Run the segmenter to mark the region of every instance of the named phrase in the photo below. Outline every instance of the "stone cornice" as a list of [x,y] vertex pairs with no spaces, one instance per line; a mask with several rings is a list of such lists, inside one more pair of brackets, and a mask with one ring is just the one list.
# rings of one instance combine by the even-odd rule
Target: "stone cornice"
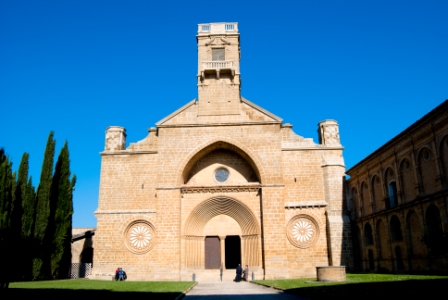
[[305,146],[303,147],[287,147],[289,148],[283,147],[280,149],[283,151],[297,151],[314,150],[342,150],[345,148],[341,146],[327,146],[329,147],[323,146]]
[[360,222],[390,214],[401,212],[406,209],[411,209],[417,207],[422,204],[431,202],[435,202],[448,196],[448,189],[445,189],[432,194],[421,197],[418,197],[413,200],[404,203],[400,203],[396,206],[392,208],[386,209],[372,213],[368,215],[359,217],[353,219],[354,222]]
[[156,213],[156,210],[97,210],[93,213],[96,215],[103,214],[141,214]]
[[257,192],[259,188],[258,184],[254,185],[249,185],[215,186],[185,186],[181,187],[181,193],[185,194],[202,193],[229,193],[252,192]]
[[260,187],[283,187],[286,185],[284,184],[261,184]]
[[159,190],[182,190],[181,193],[187,193],[184,191],[189,190],[222,190],[227,189],[231,190],[240,189],[257,189],[265,187],[283,187],[286,185],[284,184],[261,184],[255,183],[257,184],[235,185],[223,185],[217,186],[219,185],[207,186],[173,186],[157,187],[154,189]]
[[334,163],[335,164],[327,163],[326,164],[322,164],[321,167],[328,167],[335,166],[345,168],[345,165],[344,164],[340,164]]
[[191,124],[179,124],[163,125],[159,125],[156,127],[161,128],[174,128],[195,127],[207,127],[228,126],[234,126],[255,125],[266,125],[281,124],[281,121],[263,121],[261,122],[243,122],[223,123],[211,123]]
[[101,157],[102,156],[111,155],[127,155],[144,154],[156,154],[159,152],[155,150],[140,150],[136,151],[128,150],[116,150],[114,151],[108,151],[100,152]]
[[168,186],[164,187],[157,187],[154,189],[159,190],[172,190],[181,189],[181,187],[171,186]]
[[309,201],[291,202],[285,202],[285,208],[298,208],[317,207],[325,207],[329,204],[325,203],[327,202],[322,200],[319,200],[315,201]]

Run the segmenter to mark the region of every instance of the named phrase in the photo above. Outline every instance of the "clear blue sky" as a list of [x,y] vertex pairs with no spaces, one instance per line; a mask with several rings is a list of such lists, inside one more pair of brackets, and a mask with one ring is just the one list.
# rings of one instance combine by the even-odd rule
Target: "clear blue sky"
[[49,132],[54,129],[58,153],[66,139],[69,143],[72,172],[78,177],[74,199],[74,227],[97,226],[93,213],[97,207],[101,158],[99,154],[104,148],[105,131],[108,126],[117,125],[125,127],[128,133],[127,144],[143,139],[155,123],[196,97],[197,51],[195,37],[198,23],[221,22],[238,22],[241,36],[241,61],[242,93],[244,97],[293,124],[296,134],[317,140],[317,122],[332,118],[339,122],[346,166],[351,167],[442,102],[448,97],[448,1],[333,1],[160,1],[38,1],[0,0],[0,147],[4,147],[17,171],[23,151],[30,153],[30,169],[35,186],[39,180],[45,145]]

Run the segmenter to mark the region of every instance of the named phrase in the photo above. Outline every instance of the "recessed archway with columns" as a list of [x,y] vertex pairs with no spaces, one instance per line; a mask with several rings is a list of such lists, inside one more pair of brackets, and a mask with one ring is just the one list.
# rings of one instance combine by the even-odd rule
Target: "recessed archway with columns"
[[[204,268],[204,247],[205,234],[204,230],[209,221],[218,216],[223,215],[231,218],[238,224],[241,230],[241,247],[242,261],[251,266],[256,267],[260,267],[260,255],[261,231],[259,223],[253,212],[245,205],[241,202],[228,196],[216,196],[201,203],[191,212],[186,222],[184,235],[186,251],[186,267],[199,268]],[[225,233],[220,233],[221,247],[221,266],[225,265],[224,258],[224,243]]]

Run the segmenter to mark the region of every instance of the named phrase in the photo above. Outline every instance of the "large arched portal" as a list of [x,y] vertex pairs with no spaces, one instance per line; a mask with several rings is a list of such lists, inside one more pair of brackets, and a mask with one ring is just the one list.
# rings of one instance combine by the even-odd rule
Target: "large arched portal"
[[186,267],[191,268],[235,268],[234,264],[243,263],[253,267],[260,267],[260,227],[255,216],[249,208],[241,202],[226,196],[218,196],[207,200],[198,205],[190,214],[186,222],[185,231],[185,256]]
[[182,176],[182,184],[190,185],[198,183],[202,179],[198,178],[199,173],[209,168],[213,165],[220,164],[230,167],[240,175],[240,178],[245,180],[236,180],[240,183],[249,182],[261,182],[262,174],[261,163],[253,154],[249,154],[247,148],[246,151],[232,143],[220,140],[217,141],[212,142],[206,146],[195,150],[192,154],[188,156],[183,164],[181,178]]

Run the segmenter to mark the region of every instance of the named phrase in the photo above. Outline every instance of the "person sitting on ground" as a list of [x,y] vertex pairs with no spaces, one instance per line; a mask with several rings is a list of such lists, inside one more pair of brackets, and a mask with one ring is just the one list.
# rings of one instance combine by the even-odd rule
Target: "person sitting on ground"
[[121,268],[117,268],[115,272],[115,281],[118,281],[119,277],[119,269]]
[[125,280],[124,279],[123,275],[123,271],[122,268],[119,268],[118,276],[119,276],[118,280],[121,281]]

